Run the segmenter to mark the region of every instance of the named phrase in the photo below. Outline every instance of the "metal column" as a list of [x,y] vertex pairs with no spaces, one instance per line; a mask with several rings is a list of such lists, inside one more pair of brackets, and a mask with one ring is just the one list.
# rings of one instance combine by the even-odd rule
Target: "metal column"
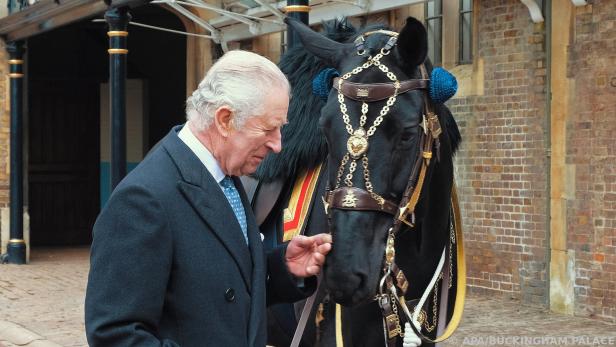
[[8,262],[12,264],[26,264],[26,246],[23,236],[23,118],[23,94],[24,72],[23,65],[24,45],[23,41],[9,42],[6,47],[9,57],[10,97],[10,237],[7,248]]
[[109,26],[108,36],[109,38],[109,62],[110,69],[109,84],[110,88],[111,138],[111,189],[113,190],[126,174],[126,73],[127,39],[128,35],[127,28],[128,23],[131,17],[126,8],[111,8],[105,14],[105,18]]
[[[309,0],[287,0],[286,12],[289,17],[297,19],[308,25],[310,8],[309,4]],[[289,49],[302,44],[297,33],[290,27],[288,27],[287,38],[288,42],[287,46]]]

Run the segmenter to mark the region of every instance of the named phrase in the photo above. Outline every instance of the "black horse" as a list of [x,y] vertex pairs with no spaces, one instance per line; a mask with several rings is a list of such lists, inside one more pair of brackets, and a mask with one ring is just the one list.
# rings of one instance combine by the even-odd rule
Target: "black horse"
[[[324,265],[324,280],[301,345],[337,346],[342,342],[347,346],[402,345],[402,328],[411,313],[420,327],[417,333],[432,339],[441,334],[452,315],[456,296],[458,271],[454,214],[452,206],[453,172],[452,158],[460,140],[460,134],[451,114],[445,106],[429,97],[431,65],[427,59],[427,36],[423,25],[412,17],[399,34],[376,26],[358,32],[344,21],[330,25],[328,38],[293,20],[287,21],[299,34],[306,50],[294,49],[281,58],[280,67],[287,75],[293,87],[288,126],[283,131],[283,149],[280,154],[269,156],[259,168],[256,175],[260,182],[253,200],[267,246],[273,246],[297,233],[314,234],[328,230],[333,234],[333,248]],[[284,305],[271,308],[269,316],[269,343],[278,346],[288,346],[296,324],[295,314],[299,311]],[[341,73],[325,102],[311,93],[313,78],[326,67],[334,68]]]

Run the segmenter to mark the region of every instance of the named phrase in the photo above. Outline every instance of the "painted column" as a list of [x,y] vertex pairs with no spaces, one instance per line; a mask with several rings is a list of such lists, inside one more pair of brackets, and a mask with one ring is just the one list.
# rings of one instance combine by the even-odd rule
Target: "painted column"
[[[287,0],[286,12],[289,17],[297,19],[308,25],[309,21],[309,10],[310,12],[309,0]],[[291,27],[288,27],[287,38],[288,42],[287,48],[292,48],[301,44],[300,38],[294,31]]]
[[8,42],[6,49],[9,54],[10,101],[10,237],[7,248],[8,262],[12,264],[26,264],[26,245],[23,236],[23,101],[23,88],[24,78],[23,59],[25,48],[24,50],[24,41]]
[[105,14],[105,18],[109,26],[108,36],[109,38],[109,71],[111,130],[111,189],[113,190],[126,174],[126,69],[126,57],[128,53],[127,44],[128,33],[126,30],[131,17],[126,8],[110,8]]
[[567,68],[569,59],[568,50],[571,43],[571,23],[575,23],[575,10],[570,2],[553,1],[548,3],[551,8],[549,19],[551,34],[551,60],[550,65],[551,95],[558,96],[551,98],[550,131],[551,150],[550,173],[551,178],[550,209],[550,280],[550,309],[556,312],[570,315],[574,314],[575,282],[575,250],[569,249],[567,239],[568,224],[567,217],[567,206],[575,197],[575,164],[567,163],[567,150],[566,145],[568,116],[572,109],[570,104],[575,88],[575,80],[568,76]]

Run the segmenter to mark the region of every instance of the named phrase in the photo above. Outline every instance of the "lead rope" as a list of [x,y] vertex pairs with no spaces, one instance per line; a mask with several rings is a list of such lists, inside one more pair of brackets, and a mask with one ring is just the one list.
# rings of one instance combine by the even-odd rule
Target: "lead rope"
[[322,277],[322,272],[319,272],[317,279],[317,287],[314,293],[307,299],[302,311],[301,315],[292,340],[290,347],[298,347],[304,332],[306,325],[308,319],[314,306],[315,300],[320,288]]

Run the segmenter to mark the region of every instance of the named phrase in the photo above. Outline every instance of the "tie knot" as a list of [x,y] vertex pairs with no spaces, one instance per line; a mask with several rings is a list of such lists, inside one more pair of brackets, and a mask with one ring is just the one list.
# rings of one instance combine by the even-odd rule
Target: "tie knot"
[[225,188],[230,188],[234,187],[234,184],[232,178],[229,176],[225,176],[225,178],[224,178],[220,181],[220,185]]

